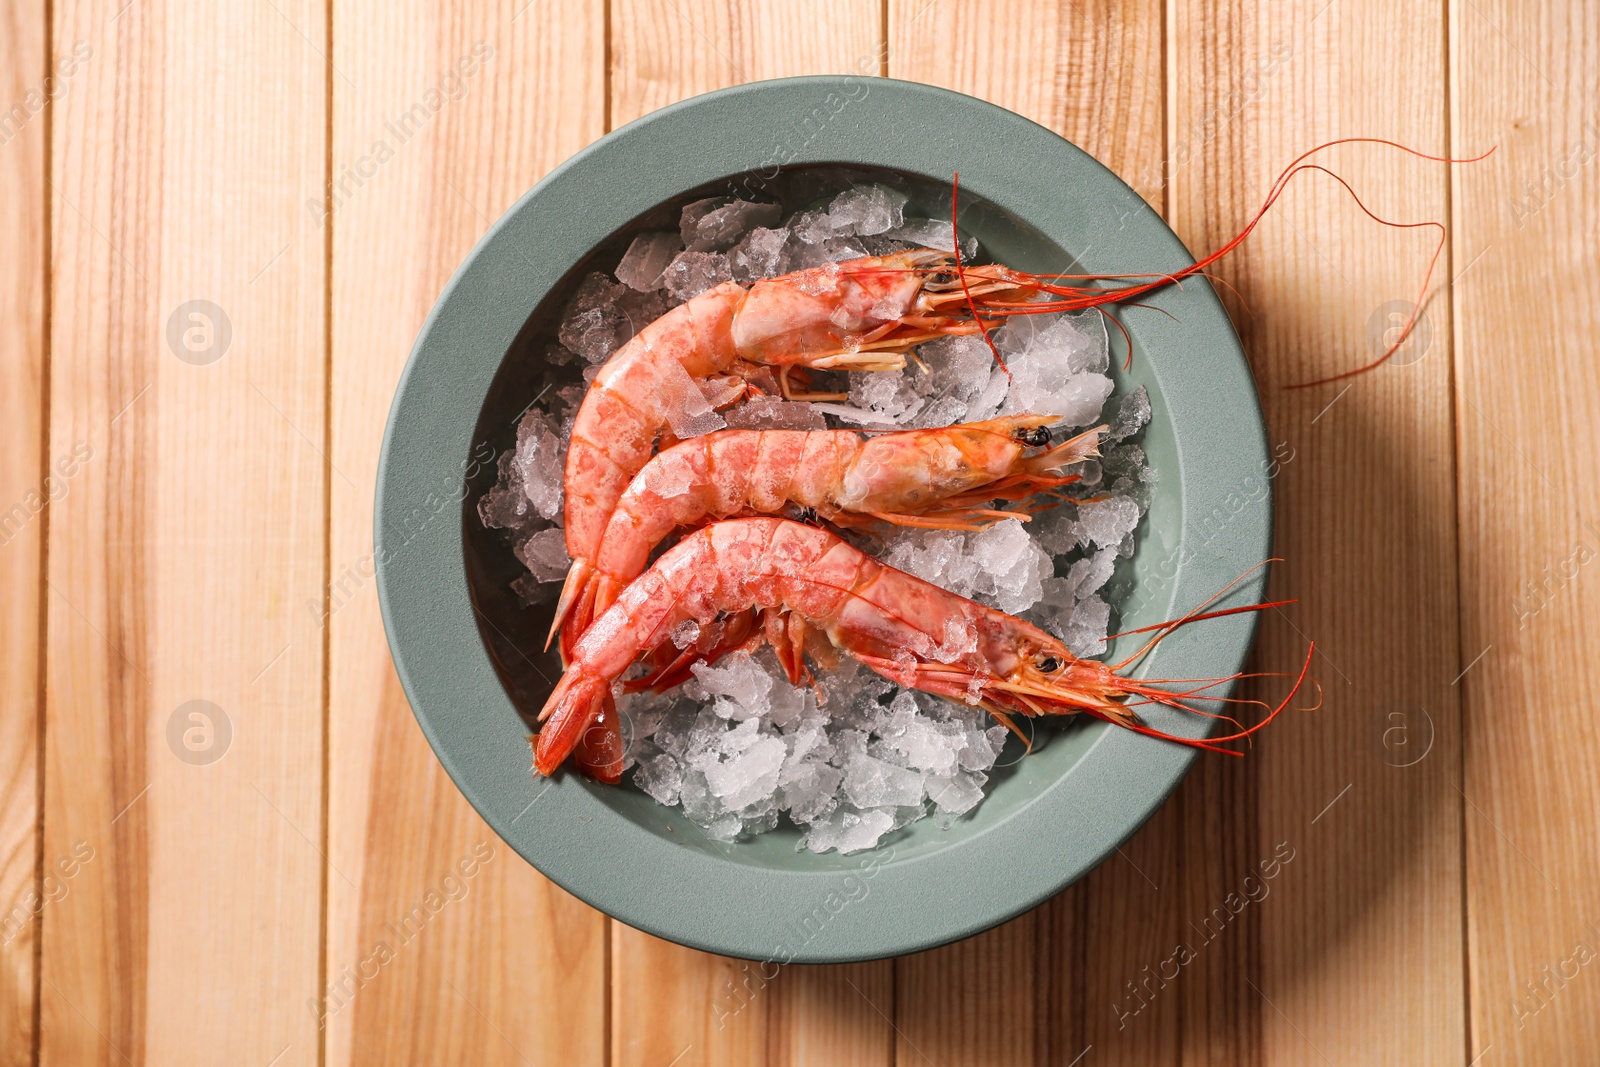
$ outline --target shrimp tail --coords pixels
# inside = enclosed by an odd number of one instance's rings
[[[616,712],[608,681],[592,674],[577,665],[567,670],[539,717],[543,725],[534,742],[534,765],[539,774],[550,776],[586,740],[586,736],[602,717],[615,720]],[[607,743],[602,737],[589,740],[591,752]],[[620,751],[616,761],[618,777],[620,770]]]
[[[563,586],[549,633],[544,646],[547,652],[558,633],[562,634],[561,650],[563,662],[570,662],[572,646],[592,620],[595,593],[594,566],[582,558],[573,560]]]
[[[626,746],[621,732],[620,717],[614,706],[612,699],[608,696],[604,707],[594,721],[583,733],[573,753],[573,762],[581,772],[605,784],[614,785],[621,781]]]
[[[1104,424],[1085,431],[1037,455],[1024,459],[1020,464],[1028,474],[1037,477],[1059,474],[1066,467],[1100,455],[1099,448],[1100,438],[1108,430]]]

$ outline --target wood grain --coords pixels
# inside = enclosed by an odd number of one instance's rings
[[[1196,0],[840,0],[404,1],[288,0],[218,6],[55,0],[0,15],[0,526],[0,1065],[240,1063],[923,1064],[1583,1063],[1600,1039],[1596,701],[1599,385],[1592,340],[1600,326],[1600,3],[1525,8],[1507,0],[1200,2]],[[1259,381],[1276,458],[1278,566],[1271,592],[1300,603],[1265,620],[1255,665],[1283,670],[1315,639],[1326,707],[1281,721],[1245,761],[1204,760],[1171,802],[1104,867],[1045,906],[987,935],[895,963],[786,968],[775,976],[618,927],[544,881],[491,833],[441,772],[405,705],[382,636],[371,575],[371,487],[388,399],[421,320],[472,241],[539,176],[605,130],[686,96],[761,77],[882,70],[991,98],[1063,133],[1122,175],[1200,252],[1233,235],[1291,156],[1332,136],[1385,135],[1430,152],[1498,153],[1454,170],[1370,147],[1328,156],[1383,216],[1453,222],[1425,333],[1394,365],[1342,386],[1282,388],[1369,359],[1388,302],[1412,300],[1432,237],[1381,229],[1321,177],[1300,183],[1221,274]],[[189,300],[217,304],[232,336],[219,360],[199,358],[222,319]],[[1196,950],[1176,979],[1151,978],[1179,941]]]
[[[45,175],[49,100],[69,87],[70,77],[54,68],[56,57],[48,54],[45,9],[38,5],[10,6],[0,16],[0,130],[0,230],[11,236],[8,253],[0,259],[0,590],[0,707],[6,709],[0,719],[0,1064],[8,1066],[33,1062],[36,983],[37,918],[44,910],[43,884],[38,884],[38,758],[41,555],[49,499],[60,492],[58,473],[45,485],[43,434],[44,325],[48,210]],[[68,55],[67,68],[75,72],[76,60]]]
[[[85,43],[93,54],[53,112],[54,221],[49,456],[79,454],[80,469],[50,514],[44,863],[58,870],[71,891],[43,912],[41,1062],[48,1064],[317,1063],[316,1018],[304,1005],[315,993],[320,946],[322,862],[322,652],[314,620],[296,607],[319,592],[323,569],[323,258],[316,230],[294,194],[319,186],[326,156],[323,60],[306,36],[323,26],[323,6],[305,1],[183,10],[152,1],[118,9],[84,2],[55,4],[54,40]]]
[[[1169,1062],[1176,1053],[1177,997],[1168,996],[1145,1007],[1132,991],[1146,967],[1156,968],[1178,939],[1178,818],[1169,804],[1103,867],[1036,911],[963,943],[900,960],[896,977],[900,1062],[919,1062],[922,1054],[950,1064],[1024,1063],[1066,1064],[1081,1056],[1098,1063]],[[1041,0],[988,5],[931,6],[923,0],[891,0],[889,75],[941,85],[990,100],[1050,127],[1100,159],[1160,209],[1163,149],[1162,7],[1158,2],[1065,4]],[[1017,48],[1020,26],[1039,47]]]
[[[1465,796],[1472,1055],[1497,1065],[1578,1062],[1600,1045],[1600,980],[1594,972],[1600,945],[1600,850],[1594,830],[1600,795],[1596,649],[1600,649],[1600,514],[1594,487],[1600,483],[1600,381],[1593,342],[1600,319],[1600,61],[1600,6],[1592,2],[1555,7],[1533,20],[1518,5],[1478,0],[1451,6],[1452,138],[1458,156],[1498,148],[1491,158],[1452,173],[1457,234],[1452,304],[1459,343],[1457,383],[1462,615],[1461,680],[1466,717]]]
[[[878,74],[882,60],[881,5],[877,0],[828,0],[800,5],[779,0],[614,0],[612,7],[610,111],[613,128],[686,97],[754,80],[814,74]]]
[[[613,1064],[655,1067],[664,1064],[885,1064],[891,1059],[892,965],[875,963],[846,967],[788,967],[768,982],[759,963],[746,964],[676,946],[619,924],[613,924]],[[615,126],[685,97],[756,79],[827,73],[878,74],[882,57],[881,8],[875,0],[846,0],[804,5],[771,0],[618,0],[611,11],[611,119]]]
[[[1159,209],[1161,205],[1164,96],[1161,3],[1152,0],[1118,3],[1113,0],[1011,0],[982,4],[943,4],[933,0],[889,0],[889,76],[943,86],[999,104],[1058,132],[1110,167]]]
[[[372,506],[380,441],[396,382],[423,320],[455,267],[495,219],[546,172],[604,131],[604,12],[596,5],[517,1],[400,5],[352,0],[334,6],[332,261],[333,372],[331,580],[327,603],[330,656],[328,1063],[601,1064],[606,1058],[606,919],[545,880],[492,832],[451,783],[416,725],[391,665],[372,580]]]
[[[1314,174],[1291,190],[1243,249],[1220,266],[1255,316],[1235,316],[1259,383],[1271,441],[1280,451],[1273,598],[1296,597],[1299,603],[1264,618],[1255,661],[1260,670],[1292,669],[1317,641],[1316,672],[1327,698],[1321,711],[1287,717],[1243,761],[1205,763],[1182,791],[1185,923],[1197,923],[1255,880],[1271,889],[1214,935],[1197,933],[1199,958],[1181,977],[1184,1063],[1464,1063],[1462,929],[1457,626],[1449,322],[1430,315],[1431,345],[1413,344],[1393,366],[1351,381],[1296,391],[1284,387],[1355,367],[1373,357],[1367,331],[1388,326],[1385,304],[1415,295],[1436,233],[1385,229],[1365,218],[1336,184]],[[1196,250],[1212,249],[1243,227],[1278,172],[1299,152],[1337,136],[1384,136],[1437,155],[1446,149],[1443,10],[1368,2],[1280,4],[1175,4],[1171,27],[1170,211],[1178,233]],[[1326,162],[1354,184],[1377,214],[1405,221],[1446,218],[1446,170],[1373,145],[1329,152]],[[1261,865],[1274,857],[1283,862],[1269,883]]]

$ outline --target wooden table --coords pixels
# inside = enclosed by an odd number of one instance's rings
[[[1593,340],[1600,331],[1600,2],[1484,0],[1077,0],[1012,2],[709,0],[234,0],[13,3],[1,17],[0,193],[8,251],[0,261],[0,693],[0,938],[0,1059],[9,1064],[890,1064],[1572,1064],[1600,1058],[1600,733],[1595,727],[1600,601],[1600,379]],[[1436,234],[1376,226],[1325,176],[1300,179],[1247,245],[1220,266],[1278,449],[1276,596],[1299,603],[1266,619],[1256,664],[1279,669],[1316,640],[1325,707],[1280,722],[1245,760],[1205,759],[1161,813],[1099,871],[1034,912],[972,940],[894,962],[787,969],[772,980],[614,924],[553,887],[496,839],[450,784],[416,728],[390,665],[372,584],[370,511],[380,429],[410,343],[448,275],[489,224],[543,173],[609,129],[685,96],[751,79],[819,72],[881,74],[945,85],[1001,103],[1062,132],[1128,179],[1199,252],[1240,229],[1283,164],[1316,142],[1364,134],[1485,162],[1449,167],[1366,146],[1328,156],[1381,216],[1451,224],[1420,334],[1393,365],[1341,384],[1293,392],[1284,386],[1359,365],[1415,292]]]

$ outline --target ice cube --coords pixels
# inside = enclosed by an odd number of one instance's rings
[[[698,230],[701,220],[714,211],[731,202],[731,197],[717,196],[694,201],[684,206],[680,212],[680,238],[684,247],[688,248],[693,246],[699,235]]]
[[[1115,548],[1106,548],[1089,556],[1075,561],[1069,570],[1067,580],[1072,584],[1074,599],[1082,600],[1095,593],[1109,580],[1113,572],[1116,554]]]
[[[687,301],[733,278],[728,256],[719,252],[690,251],[681,253],[675,257],[665,270],[663,276],[663,285],[670,296],[680,301]]]
[[[700,626],[694,619],[686,619],[673,628],[669,636],[674,646],[680,650],[688,647],[694,643],[700,635]]]
[[[966,551],[988,575],[988,581],[982,584],[981,591],[989,594],[995,607],[1010,614],[1017,614],[1035,604],[1042,594],[1041,577],[1051,569],[1051,559],[1034,544],[1020,519],[1007,519],[972,535]]]
[[[755,227],[769,227],[777,223],[781,215],[781,207],[775,204],[736,200],[711,210],[695,221],[692,237],[687,231],[683,236],[687,248],[696,251],[727,250]]]
[[[679,234],[668,232],[645,232],[635,237],[620,262],[615,273],[618,280],[632,289],[643,292],[650,292],[660,288],[664,271],[684,246]]]
[[[1110,605],[1098,595],[1091,595],[1077,604],[1071,622],[1061,636],[1074,655],[1085,658],[1098,656],[1104,654],[1110,610]]]
[[[789,220],[786,228],[803,244],[812,245],[819,244],[835,235],[826,210],[816,209],[798,214]]]
[[[786,401],[774,396],[758,396],[724,412],[728,426],[733,428],[758,429],[826,430],[826,421],[821,411],[811,403]]]
[[[1045,551],[1057,555],[1064,555],[1086,539],[1077,516],[1077,506],[1072,503],[1062,503],[1034,517],[1030,524],[1030,531],[1036,543]]]
[[[961,724],[954,722],[940,722],[921,714],[917,700],[909,691],[901,691],[890,706],[891,716],[885,733],[886,745],[901,755],[907,767],[932,774],[948,774],[955,766],[958,755],[967,742]]]
[[[858,408],[872,413],[894,425],[903,424],[918,414],[926,403],[913,386],[911,376],[904,372],[876,372],[851,375],[849,392],[850,402]]]
[[[768,721],[775,727],[787,728],[803,720],[814,707],[811,691],[807,688],[792,685],[782,673],[770,651],[765,651],[762,659],[771,661],[768,665],[769,673],[772,677],[772,687],[765,713]]]
[[[923,795],[923,775],[867,755],[857,755],[845,766],[844,789],[849,800],[859,808],[917,805],[921,802]]]
[[[933,398],[922,411],[906,421],[905,425],[914,428],[937,428],[953,425],[967,421],[968,403],[951,395]]]
[[[813,403],[814,408],[820,413],[833,416],[847,425],[878,429],[893,429],[898,425],[894,420],[880,413],[855,406],[831,403]]]
[[[639,744],[654,736],[667,716],[677,704],[677,694],[659,694],[648,692],[624,694],[616,698],[616,704],[624,726],[623,733],[631,744]]]
[[[693,729],[699,718],[700,709],[686,702],[679,704],[668,712],[659,725],[654,738],[655,743],[663,750],[682,760],[687,758],[693,738]]]
[[[878,235],[901,225],[906,196],[878,185],[848,189],[831,200],[828,210],[829,224],[836,235]]]
[[[954,252],[953,228],[949,220],[912,219],[886,232],[883,236],[907,242],[916,247],[948,252]],[[963,235],[962,255],[970,260],[978,251],[977,239]]]
[[[1005,726],[987,726],[988,716],[973,712],[963,722],[967,742],[958,755],[958,764],[968,771],[985,771],[994,765],[1010,734]]]
[[[914,247],[910,242],[894,239],[885,235],[868,235],[857,238],[870,256],[886,256],[908,250]]]
[[[659,803],[671,807],[678,803],[684,775],[682,765],[670,754],[657,751],[657,753],[640,761],[634,775],[634,781],[640,788]]]
[[[833,765],[841,768],[847,766],[854,757],[866,755],[869,736],[867,731],[859,729],[843,729],[835,737],[835,750],[830,760]]]
[[[865,248],[852,237],[828,237],[817,243],[802,242],[790,248],[790,270],[806,269],[863,257],[867,254]]]
[[[947,395],[970,401],[982,390],[994,365],[993,355],[980,336],[950,336],[933,341],[918,347],[918,357],[929,367],[929,391],[931,395]]]
[[[719,797],[728,809],[737,811],[772,796],[777,791],[779,774],[785,754],[785,745],[777,737],[760,737],[742,752],[723,763],[708,768],[705,773],[708,786],[713,794]]]
[[[531,574],[540,582],[554,582],[564,579],[571,562],[565,548],[565,531],[557,527],[551,527],[536,532],[515,547],[514,553],[528,568]]]
[[[1130,443],[1111,446],[1105,450],[1102,460],[1103,477],[1109,481],[1113,492],[1138,499],[1144,507],[1144,494],[1153,481],[1154,473],[1147,464],[1145,452],[1139,445]]]
[[[1007,375],[1007,370],[993,363],[986,379],[979,378],[983,385],[969,403],[967,421],[981,421],[994,417],[1006,402],[1012,386],[1013,379]]]
[[[520,471],[514,450],[502,454],[498,462],[499,478],[497,484],[479,499],[477,512],[485,527],[516,530],[530,523],[532,508],[522,488]]]
[[[927,784],[928,794],[940,812],[951,815],[959,815],[970,811],[983,799],[982,786],[987,780],[987,775],[981,772],[972,772],[958,769],[944,775],[929,775]]]
[[[617,327],[618,344],[625,344],[646,327],[667,313],[673,305],[668,296],[661,291],[639,292],[629,289],[617,298],[616,307],[621,320]]]
[[[809,832],[802,842],[806,848],[818,853],[835,850],[843,854],[860,851],[874,847],[885,833],[893,827],[894,817],[889,813],[877,810],[861,813],[847,807],[841,807],[826,819],[813,823]]]
[[[562,513],[564,494],[564,448],[558,435],[560,431],[549,414],[537,408],[530,408],[519,421],[516,466],[523,494],[538,515],[548,521],[555,521]]]
[[[622,342],[619,335],[625,318],[617,306],[617,299],[628,290],[601,274],[592,272],[580,285],[566,306],[558,333],[561,344],[593,365],[606,360]]]
[[[821,761],[808,760],[799,763],[793,769],[785,768],[783,782],[777,795],[781,807],[788,811],[794,822],[803,825],[824,817],[838,806],[836,794],[843,777],[841,771]]]
[[[1066,426],[1085,426],[1096,419],[1114,384],[1105,375],[1104,328],[1095,315],[1093,324],[1084,315],[1015,316],[1007,326],[996,333],[995,339],[1010,372],[1009,389],[1002,412],[1063,415]]]
[[[1092,502],[1084,502],[1078,506],[1079,517],[1084,543],[1090,543],[1103,548],[1120,546],[1124,540],[1137,526],[1141,517],[1141,510],[1137,502],[1129,498],[1115,496]]]
[[[749,285],[758,280],[787,272],[789,257],[787,249],[789,236],[785,231],[761,227],[749,231],[729,253],[730,267],[733,279],[744,285]]]
[[[637,477],[641,487],[665,502],[684,496],[698,483],[697,466],[694,460],[677,450],[659,454]]]
[[[903,240],[920,247],[949,252],[954,252],[953,230],[950,222],[924,219],[911,219],[888,231],[886,235],[892,239]]]
[[[770,673],[749,653],[741,650],[726,656],[719,666],[698,661],[689,668],[699,683],[698,692],[706,696],[724,696],[735,702],[751,715],[763,714],[767,708],[774,681]]]
[[[1152,412],[1148,394],[1144,386],[1140,385],[1131,392],[1123,396],[1117,404],[1115,412],[1109,420],[1106,442],[1119,442],[1139,432],[1150,420]]]

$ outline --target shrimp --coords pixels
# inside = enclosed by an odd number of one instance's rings
[[[730,281],[694,298],[646,326],[604,364],[584,398],[574,422],[564,470],[564,529],[571,565],[559,599],[551,633],[563,632],[563,657],[582,628],[566,626],[569,618],[591,616],[596,561],[611,517],[624,491],[652,456],[658,442],[684,414],[686,403],[708,404],[696,383],[718,381],[717,394],[731,403],[746,387],[738,381],[761,367],[775,367],[784,396],[843,399],[840,394],[797,394],[791,389],[788,373],[795,369],[887,371],[903,369],[909,349],[940,337],[983,333],[1002,324],[1005,315],[1026,313],[1027,301],[1037,299],[1040,312],[1060,310],[1048,298],[1054,276],[1023,275],[1000,268],[962,268],[958,255],[930,249],[916,249],[890,255],[849,260],[758,281],[747,290]]]
[[[776,367],[784,395],[794,397],[788,376],[792,368],[885,371],[902,369],[909,348],[945,333],[971,333],[978,327],[946,317],[922,315],[917,302],[926,282],[920,268],[948,260],[944,253],[917,250],[803,270],[754,283],[749,289],[728,281],[686,302],[646,326],[606,361],[586,394],[574,422],[564,470],[564,523],[567,552],[573,561],[555,614],[559,625],[590,590],[590,579],[606,526],[622,492],[650,458],[659,439],[682,419],[688,404],[707,403],[696,383],[718,380],[718,394],[731,403],[745,388],[738,380],[760,367]],[[836,394],[808,394],[815,398],[844,399]]]
[[[690,534],[632,583],[576,643],[572,660],[538,718],[544,725],[534,740],[534,767],[548,777],[577,749],[583,747],[582,767],[606,782],[620,779],[623,748],[611,688],[643,653],[670,643],[670,635],[688,620],[705,627],[756,608],[763,614],[760,639],[772,644],[790,679],[798,684],[808,676],[801,654],[825,652],[829,645],[896,683],[983,708],[1016,733],[1015,716],[1086,714],[1144,734],[1224,753],[1219,743],[1251,736],[1283,711],[1305,681],[1311,653],[1289,693],[1261,722],[1222,737],[1195,739],[1175,737],[1143,724],[1134,707],[1154,703],[1193,712],[1206,690],[1244,676],[1183,682],[1189,688],[1177,692],[1120,674],[1176,627],[1208,617],[1273,606],[1261,605],[1190,615],[1165,625],[1137,654],[1116,664],[1078,659],[1059,640],[1035,626],[877,562],[828,531],[783,519],[753,518],[718,522]]]
[[[592,597],[584,597],[566,623],[578,636],[646,566],[650,552],[675,528],[743,514],[787,512],[845,527],[880,521],[905,526],[973,530],[1013,517],[1029,519],[1029,511],[1004,511],[981,506],[996,499],[1018,501],[1079,480],[1062,469],[1097,455],[1102,425],[1031,456],[1028,447],[1046,445],[1055,416],[1019,415],[951,427],[869,435],[851,431],[731,430],[711,433],[666,449],[649,461],[621,496],[609,522],[594,563]]]

